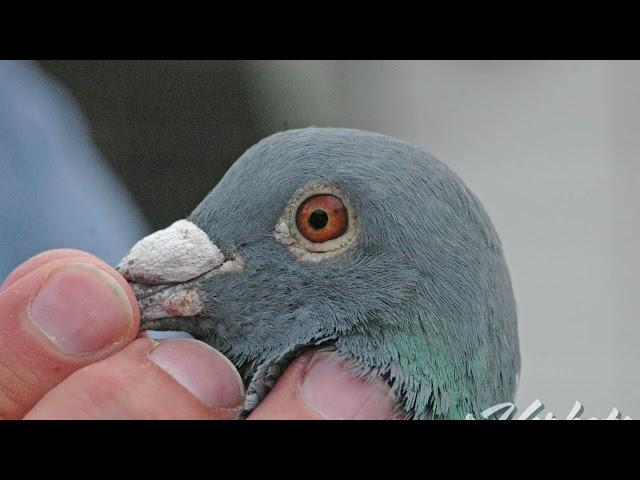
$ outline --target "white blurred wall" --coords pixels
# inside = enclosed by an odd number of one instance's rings
[[[502,239],[517,298],[523,364],[518,403],[522,409],[538,398],[559,417],[565,417],[577,399],[586,407],[583,417],[605,417],[615,405],[624,414],[640,420],[640,381],[637,370],[640,365],[640,295],[638,241],[640,231],[636,193],[640,184],[640,62],[530,61],[328,62],[258,62],[248,65],[254,74],[253,95],[262,116],[264,135],[281,129],[312,125],[342,126],[372,130],[412,141],[459,173],[484,204]]]

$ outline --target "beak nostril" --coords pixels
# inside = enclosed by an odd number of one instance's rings
[[[190,221],[180,220],[170,226],[151,234],[137,242],[119,264],[117,269],[127,280],[150,285],[185,282],[195,278],[207,272],[220,266],[224,261],[224,256],[204,231]]]
[[[179,220],[168,227],[151,234],[137,242],[117,266],[116,270],[126,278],[133,290],[140,309],[141,329],[166,330],[181,324],[181,330],[192,332],[198,329],[198,322],[191,319],[204,311],[204,302],[201,296],[201,288],[212,276],[244,270],[244,260],[233,250],[225,256],[204,231],[192,222],[185,220]]]

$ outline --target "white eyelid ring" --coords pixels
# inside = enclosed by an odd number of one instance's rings
[[[336,255],[353,244],[357,236],[357,220],[355,211],[347,196],[336,184],[326,181],[317,181],[306,184],[298,189],[287,203],[274,229],[274,238],[280,243],[288,247],[294,256],[303,261],[317,262]],[[317,195],[331,195],[337,197],[345,207],[347,214],[347,228],[345,232],[336,238],[322,242],[313,242],[304,237],[298,230],[296,219],[298,209],[307,199]]]

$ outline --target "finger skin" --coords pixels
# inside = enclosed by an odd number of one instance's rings
[[[293,361],[264,400],[263,399],[247,419],[252,420],[268,420],[272,419],[289,420],[320,420],[325,419],[320,414],[306,404],[300,397],[300,388],[303,374],[309,360],[307,355]]]
[[[26,415],[25,419],[235,419],[240,412],[242,401],[234,408],[207,407],[186,389],[179,384],[165,371],[150,360],[148,353],[159,343],[145,338],[139,338],[121,351],[104,360],[82,368],[52,390]]]
[[[116,352],[135,339],[139,325],[139,313],[134,294],[123,277],[99,259],[83,252],[71,251],[53,251],[32,259],[11,274],[0,293],[0,418],[21,418],[47,392],[61,381],[80,368],[104,358]],[[132,320],[128,329],[113,343],[98,351],[87,354],[76,355],[63,353],[30,321],[28,312],[30,303],[53,271],[80,260],[98,266],[115,280],[125,291],[131,305]]]
[[[29,259],[14,269],[0,285],[0,292],[26,275],[52,261],[67,258],[73,258],[84,259],[88,258],[105,263],[98,258],[86,252],[74,249],[56,249],[43,252]]]
[[[350,362],[336,353],[322,350],[307,352],[292,363],[266,397],[249,416],[250,420],[286,419],[309,420],[325,419],[378,420],[399,420],[405,418],[387,384],[379,375],[366,378],[356,374]]]

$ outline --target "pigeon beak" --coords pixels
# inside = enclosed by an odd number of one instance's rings
[[[214,275],[232,271],[240,271],[244,269],[244,263],[240,257],[226,258],[205,232],[188,220],[179,220],[168,227],[158,231],[140,240],[121,261],[115,269],[127,279],[133,289],[140,308],[142,330],[171,328],[176,318],[196,316],[202,312],[205,306],[199,288],[203,281]]]

